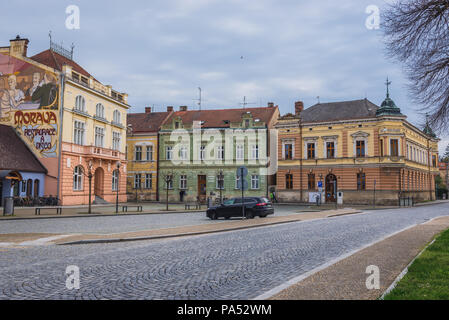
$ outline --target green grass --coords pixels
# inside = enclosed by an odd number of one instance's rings
[[[417,258],[410,267],[407,274],[401,279],[397,285],[385,298],[385,300],[449,300],[449,230],[446,230],[436,238],[436,241],[425,250],[420,257]]]

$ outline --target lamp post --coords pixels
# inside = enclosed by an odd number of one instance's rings
[[[116,181],[116,213],[118,213],[119,193],[119,177],[120,171],[119,171],[121,164],[118,160],[117,162],[116,167],[117,176]]]
[[[171,175],[167,175],[165,176],[166,188],[166,211],[168,211],[168,198],[169,184],[172,180],[172,176]]]
[[[220,204],[224,203],[223,202],[222,194],[223,184],[224,186],[223,182],[224,176],[223,177],[223,172],[221,169],[218,177],[219,181],[220,200]]]
[[[92,169],[92,160],[90,160],[88,166],[88,172],[89,190],[89,201],[88,214],[91,214],[91,206],[92,184],[92,176],[93,178]]]

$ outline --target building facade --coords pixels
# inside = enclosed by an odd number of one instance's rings
[[[129,107],[126,94],[112,90],[111,86],[103,85],[73,60],[73,52],[68,51],[50,41],[50,49],[27,58],[28,40],[18,37],[10,41],[10,46],[0,48],[0,65],[3,85],[8,93],[2,94],[1,115],[0,122],[11,125],[28,141],[31,148],[48,171],[45,180],[45,194],[59,197],[61,205],[70,205],[87,204],[91,192],[91,200],[99,202],[113,202],[119,193],[119,201],[126,201],[126,163],[125,156],[126,126],[126,113]]]
[[[280,117],[276,125],[278,132],[278,156],[277,195],[281,202],[316,202],[317,198],[322,202],[337,202],[340,195],[341,203],[358,204],[374,204],[397,205],[401,197],[412,197],[417,201],[435,199],[435,177],[438,173],[438,140],[428,125],[422,130],[408,122],[400,110],[390,98],[387,91],[387,97],[380,108],[366,99],[362,100],[317,104],[305,110],[301,101],[295,104],[295,114],[290,114]]]
[[[267,196],[269,185],[274,183],[273,178],[274,170],[270,170],[270,129],[274,129],[274,124],[279,114],[278,107],[271,103],[268,107],[260,108],[213,110],[188,111],[186,107],[180,107],[180,111],[173,112],[161,127],[159,145],[159,181],[158,185],[160,200],[179,201],[200,201],[204,203],[208,197],[214,200],[241,196],[237,171],[238,167],[245,166],[248,172],[242,183],[247,185],[246,196]]]
[[[127,154],[128,166],[127,187],[128,201],[155,201],[159,200],[158,189],[158,164],[159,154],[158,141],[159,129],[162,123],[167,119],[171,112],[152,112],[150,107],[146,107],[144,113],[134,113],[128,114]]]

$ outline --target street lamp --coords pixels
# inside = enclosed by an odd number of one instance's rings
[[[167,175],[165,176],[166,188],[166,211],[168,211],[168,195],[169,187],[169,183],[172,182],[172,175]]]
[[[92,164],[92,160],[90,160],[88,166],[88,172],[89,190],[89,201],[88,214],[91,214],[91,206],[92,184],[92,176],[93,178],[92,170],[93,166]]]
[[[223,178],[224,180],[223,172],[221,169],[218,177],[219,183],[220,199],[220,204],[222,204],[223,203],[222,192],[223,187],[224,183]]]
[[[116,213],[118,213],[119,194],[119,174],[120,174],[119,170],[121,165],[120,161],[117,161],[116,166],[117,169],[116,170],[117,175],[116,180]]]

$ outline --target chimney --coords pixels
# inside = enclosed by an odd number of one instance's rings
[[[188,107],[189,106],[180,106],[180,111],[187,111]]]
[[[302,101],[298,101],[296,102],[295,103],[295,115],[299,115],[304,109],[304,103]]]
[[[27,53],[27,46],[29,42],[29,40],[27,39],[22,39],[18,34],[15,39],[10,40],[10,52],[11,54],[21,56],[26,57]]]
[[[167,112],[173,112],[173,106],[167,106]]]
[[[145,113],[151,113],[151,107],[145,107]]]
[[[269,108],[273,108],[274,107],[274,103],[272,102],[268,102],[268,106]]]

